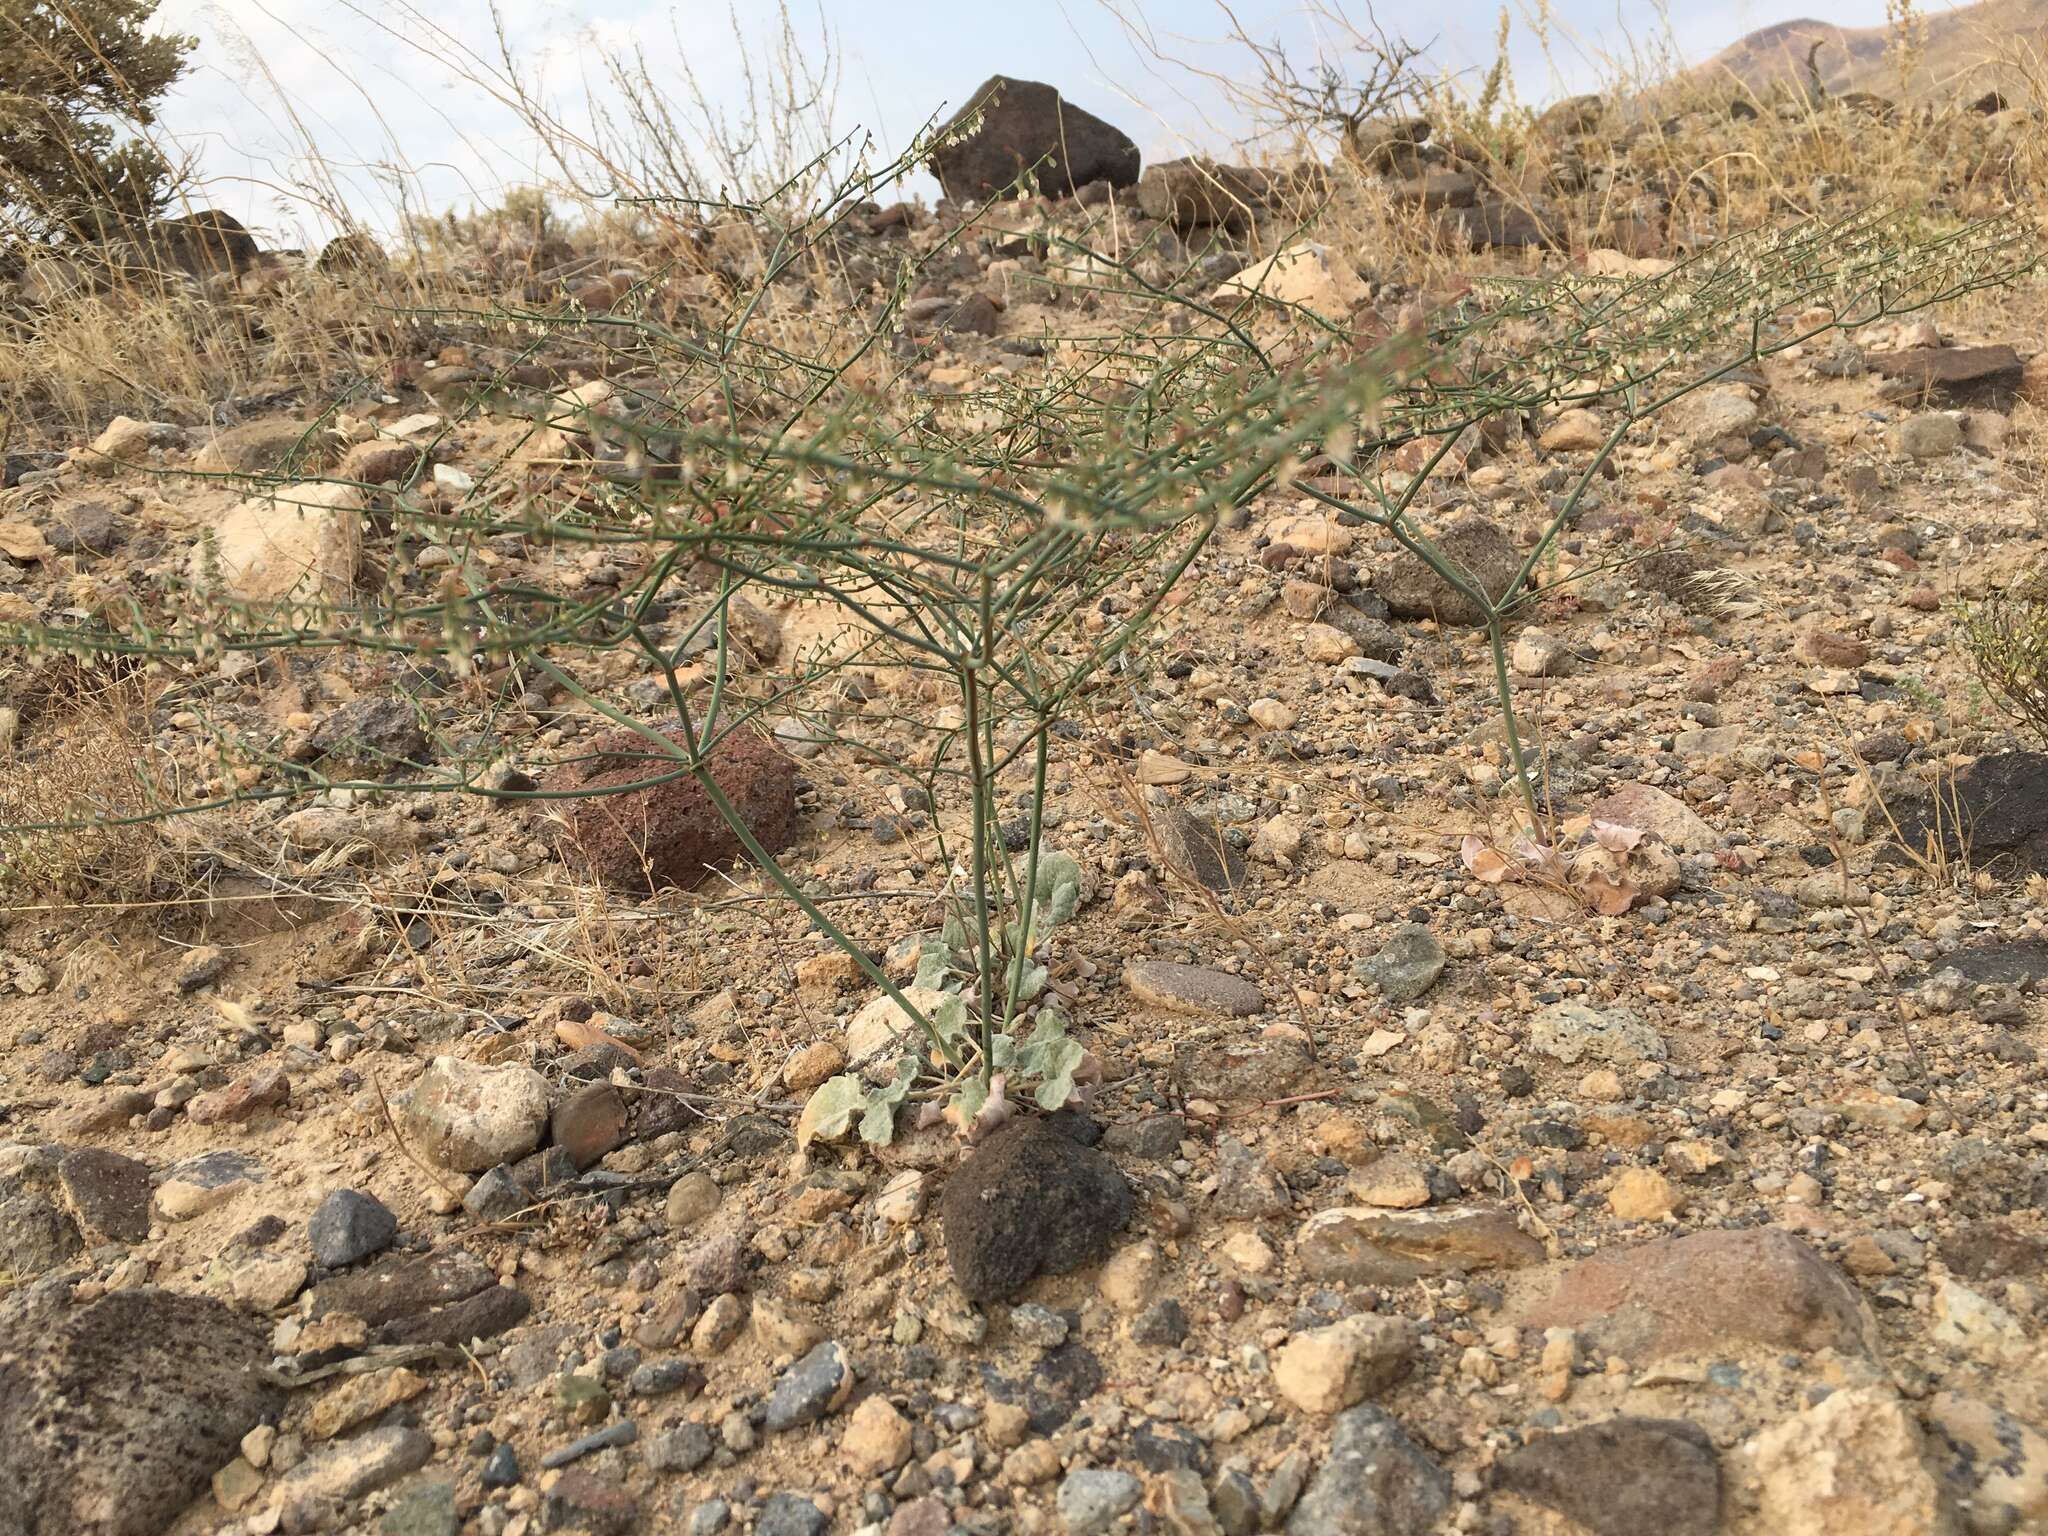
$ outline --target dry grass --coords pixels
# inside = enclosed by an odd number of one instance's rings
[[[138,678],[97,679],[81,671],[78,691],[61,707],[44,714],[23,745],[9,748],[0,760],[0,852],[0,904],[35,906],[53,901],[140,902],[191,885],[205,856],[189,843],[167,837],[164,824],[151,818],[177,802],[174,768],[153,746],[149,724],[155,692]]]

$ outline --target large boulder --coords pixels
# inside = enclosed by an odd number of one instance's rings
[[[1141,159],[1137,145],[1113,125],[1069,103],[1050,85],[996,74],[971,93],[966,106],[938,131],[943,146],[932,154],[930,165],[948,198],[983,200],[1003,194],[1028,170],[1040,189],[1065,196],[1096,180],[1122,188],[1138,181]],[[951,133],[979,114],[978,123],[955,142],[947,142]]]
[[[181,217],[159,221],[149,232],[149,243],[158,256],[180,270],[195,276],[240,272],[256,265],[262,255],[257,241],[235,217],[220,210],[203,210]]]
[[[607,886],[644,891],[655,885],[693,886],[712,869],[740,858],[745,847],[697,778],[637,731],[621,730],[602,737],[550,775],[541,786],[550,794],[576,793],[584,797],[567,801],[560,841],[566,855]],[[797,837],[796,765],[764,737],[742,730],[726,735],[712,748],[707,765],[710,775],[758,843],[772,854],[787,848]],[[670,741],[684,741],[680,724],[665,732]]]
[[[1902,803],[1896,816],[1902,844],[1915,855],[1930,855],[1936,848],[1952,859],[1967,856],[1972,865],[2020,873],[2048,872],[2048,753],[2017,751],[1984,755],[1964,768],[1935,795]]]
[[[84,1306],[71,1306],[61,1297],[25,1292],[0,1306],[0,1528],[13,1536],[156,1536],[206,1490],[211,1475],[232,1460],[247,1431],[281,1413],[285,1393],[263,1374],[270,1361],[267,1327],[212,1299],[152,1289],[116,1291]]]

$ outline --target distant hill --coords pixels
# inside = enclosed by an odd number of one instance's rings
[[[2032,52],[2048,77],[2048,0],[1981,0],[1977,4],[1927,12],[1923,17],[1925,45],[1906,92],[1911,99],[1976,95],[1997,87],[2015,100],[2022,73],[2013,67],[2014,59]],[[1822,45],[1815,62],[1821,82],[1832,95],[1855,90],[1896,98],[1901,94],[1895,61],[1889,54],[1890,35],[1885,27],[1847,28],[1809,18],[1781,22],[1749,34],[1701,67],[1698,74],[1731,77],[1759,95],[1777,83],[1803,90],[1807,81],[1807,56],[1815,41]]]

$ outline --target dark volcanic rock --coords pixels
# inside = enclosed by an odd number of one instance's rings
[[[1214,894],[1231,895],[1246,883],[1246,863],[1241,853],[1225,839],[1217,825],[1177,806],[1153,814],[1152,823],[1168,861]]]
[[[694,776],[686,772],[661,784],[642,784],[680,768],[637,731],[621,730],[597,740],[580,759],[549,774],[542,787],[551,793],[576,790],[596,792],[623,785],[644,786],[568,802],[562,844],[565,853],[609,886],[644,890],[653,885],[692,886],[711,869],[731,862],[743,853],[742,844]],[[759,734],[736,730],[711,750],[710,774],[759,843],[772,853],[788,847],[797,835],[796,771],[794,763]],[[670,740],[682,739],[681,726],[669,729]]]
[[[379,1342],[395,1345],[437,1344],[460,1347],[474,1339],[494,1337],[522,1323],[532,1311],[532,1301],[524,1292],[504,1284],[492,1284],[468,1297],[423,1314],[402,1316],[386,1324],[379,1332]]]
[[[350,1313],[374,1328],[398,1319],[413,1317],[472,1296],[496,1283],[496,1274],[466,1251],[457,1250],[425,1256],[392,1254],[371,1267],[324,1281],[313,1289],[309,1316],[317,1318],[330,1313]]]
[[[206,1489],[210,1475],[235,1457],[239,1440],[258,1423],[281,1413],[285,1393],[261,1374],[270,1359],[266,1327],[211,1299],[150,1289],[113,1292],[82,1308],[26,1293],[0,1307],[0,1528],[13,1536],[156,1536]]]
[[[297,752],[298,761],[324,760],[368,774],[425,763],[430,746],[413,704],[407,699],[382,696],[357,699],[335,711],[315,728]]]
[[[186,216],[158,221],[149,231],[149,244],[160,257],[193,276],[239,272],[257,262],[261,251],[255,239],[235,217],[221,210],[201,210]]]
[[[1598,1536],[1713,1536],[1719,1525],[1720,1492],[1717,1453],[1705,1432],[1689,1421],[1620,1417],[1562,1433],[1542,1436],[1502,1460],[1496,1474],[1497,1485],[1569,1517]]]
[[[2024,365],[2010,344],[1973,347],[1923,347],[1867,355],[1868,366],[1893,384],[1886,393],[1932,405],[2009,411],[2016,401],[2024,374]]]
[[[67,1150],[57,1168],[60,1190],[82,1234],[91,1242],[140,1243],[148,1238],[151,1218],[152,1175],[146,1164],[104,1149],[80,1147]]]
[[[977,1303],[1013,1297],[1037,1275],[1063,1273],[1104,1259],[1132,1213],[1135,1198],[1128,1183],[1106,1156],[1078,1145],[1037,1119],[1025,1119],[1001,1128],[950,1178],[942,1197],[940,1211],[949,1261],[960,1288]]]
[[[956,143],[947,143],[932,156],[931,168],[948,198],[982,200],[1003,194],[1029,169],[1039,190],[1066,197],[1088,183],[1100,180],[1120,188],[1138,181],[1141,159],[1137,145],[1113,125],[1064,101],[1052,85],[997,75],[984,82],[968,97],[966,106],[939,130],[940,138],[978,112],[981,118],[974,130]]]
[[[317,1261],[329,1269],[339,1269],[388,1247],[398,1232],[397,1218],[379,1199],[361,1191],[343,1188],[330,1193],[315,1210],[308,1223],[308,1240]]]
[[[1919,855],[1938,842],[1950,858],[1967,856],[1974,868],[2009,862],[2020,872],[2048,872],[2048,753],[2017,751],[1985,755],[1958,772],[1937,798],[1905,802],[1895,810],[1903,846]]]

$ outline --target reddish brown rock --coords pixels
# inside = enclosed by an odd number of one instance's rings
[[[682,768],[637,731],[622,730],[598,739],[576,760],[561,766],[542,783],[546,792],[585,791],[589,797],[560,802],[566,807],[561,842],[566,855],[608,886],[642,890],[661,885],[692,886],[711,870],[740,858],[744,846],[697,779],[686,770],[665,782],[649,783]],[[795,764],[762,736],[738,730],[721,741],[710,754],[709,773],[757,841],[773,854],[794,842],[798,826]],[[680,725],[665,732],[671,741],[683,740]]]
[[[1876,1327],[1855,1285],[1795,1236],[1777,1229],[1706,1231],[1597,1254],[1568,1269],[1553,1296],[1524,1318],[1530,1328],[1574,1328],[1587,1344],[1637,1363],[1692,1353],[1733,1353],[1746,1344],[1763,1349],[1805,1352],[1832,1349],[1848,1355],[1875,1357]]]
[[[620,1090],[609,1082],[589,1085],[570,1096],[554,1109],[551,1121],[551,1142],[567,1151],[579,1170],[589,1168],[624,1141],[628,1119],[628,1107]]]
[[[197,1125],[238,1123],[265,1109],[287,1103],[290,1095],[289,1082],[282,1066],[270,1065],[244,1076],[224,1088],[195,1096],[186,1105],[187,1116]]]

